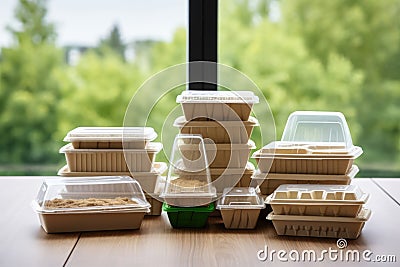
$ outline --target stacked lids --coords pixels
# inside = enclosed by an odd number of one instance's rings
[[[148,194],[153,194],[157,184],[161,178],[161,174],[166,171],[167,167],[166,163],[159,163],[155,162],[155,158],[162,148],[162,144],[157,142],[151,142],[158,136],[152,127],[79,127],[70,131],[66,136],[63,141],[71,142],[60,149],[60,153],[64,153],[66,157],[67,165],[60,169],[58,174],[65,177],[88,176],[118,176],[123,175],[132,177],[140,183],[143,190]]]
[[[271,205],[273,211],[266,217],[272,221],[279,235],[291,235],[341,238],[357,238],[360,234],[365,222],[370,218],[371,211],[363,207],[369,198],[369,194],[364,193],[360,188],[354,185],[285,184],[280,186],[266,199],[266,203]]]
[[[255,152],[252,157],[256,159],[259,170],[254,177],[263,192],[269,194],[279,185],[278,178],[283,181],[279,184],[284,184],[287,180],[291,180],[295,183],[308,183],[304,181],[315,183],[350,184],[351,179],[358,173],[358,168],[353,163],[363,152],[361,148],[353,145],[349,129],[346,121],[342,113],[336,112],[297,111],[290,115],[285,128],[281,141],[272,142]],[[271,180],[274,180],[275,186],[268,185]],[[303,176],[308,175],[308,180]],[[260,184],[261,179],[265,180]]]

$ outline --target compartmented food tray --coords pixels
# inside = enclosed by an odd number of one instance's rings
[[[285,184],[328,184],[347,185],[351,183],[351,181],[356,175],[359,171],[359,167],[354,164],[347,174],[343,175],[329,175],[307,174],[292,174],[270,173],[261,173],[260,171],[256,171],[252,177],[250,185],[253,186],[259,186],[260,190],[263,195],[268,195],[274,192],[280,185]]]
[[[74,149],[70,143],[60,149],[60,153],[65,153],[66,158],[69,169],[73,172],[150,172],[156,155],[162,148],[162,143],[149,143],[149,145],[144,149]]]
[[[210,168],[245,168],[250,155],[251,149],[255,149],[255,143],[251,140],[246,144],[205,144],[205,148]],[[183,160],[195,161],[197,159],[201,156],[200,152],[198,149],[198,144],[182,144],[179,148],[184,157],[183,156]]]
[[[197,207],[177,207],[171,206],[163,202],[162,210],[167,212],[170,223],[173,228],[202,228],[206,226],[208,218],[211,212],[213,212],[215,207],[213,202],[207,206]]]
[[[225,228],[230,229],[255,229],[257,222],[261,209],[265,208],[264,202],[260,194],[256,192],[256,189],[251,187],[237,187],[230,190],[227,188],[224,192],[223,196],[218,202],[217,207],[221,212]]]
[[[369,194],[364,193],[360,188],[354,185],[331,185],[309,184],[286,184],[278,187],[273,194],[267,197],[266,204],[270,204],[273,210],[275,215],[290,215],[313,216],[324,216],[347,217],[356,217],[362,207],[367,201],[369,197]]]
[[[181,104],[184,115],[187,121],[202,119],[209,119],[219,121],[229,121],[238,120],[247,121],[249,118],[253,104],[260,102],[258,98],[252,91],[183,91],[181,95],[178,96],[176,102]]]
[[[154,140],[157,136],[157,134],[152,127],[77,127],[69,132],[63,140],[67,142],[71,142],[73,147],[77,149],[81,148],[82,149],[120,149],[124,148],[137,149],[144,149],[149,142]]]
[[[150,205],[146,200],[138,182],[128,177],[82,177],[78,178],[59,179],[55,178],[45,180],[42,185],[35,200],[32,205],[38,216],[44,230],[48,233],[105,230],[139,229],[143,218],[146,213],[150,211]],[[79,185],[82,190],[73,192],[67,192],[65,187]],[[97,190],[92,189],[97,186]]]
[[[248,142],[254,127],[259,125],[258,120],[253,117],[249,117],[249,121],[186,121],[185,118],[182,116],[175,119],[174,126],[180,128],[180,134],[198,134],[205,138],[211,139],[216,143],[222,143],[245,144]]]
[[[300,236],[332,238],[340,238],[355,239],[359,237],[366,221],[371,217],[371,211],[367,209],[362,209],[356,218],[344,217],[335,217],[313,216],[278,215],[275,215],[272,211],[267,217],[268,220],[272,220],[273,224],[278,235]]]

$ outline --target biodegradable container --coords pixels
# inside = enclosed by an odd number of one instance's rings
[[[157,134],[152,127],[78,127],[69,132],[64,139],[64,141],[72,143],[73,148],[80,149],[120,149],[124,148],[139,149],[144,149],[149,142],[157,138]]]
[[[352,165],[355,159],[359,157],[363,152],[361,148],[356,146],[353,146],[349,149],[339,146],[333,147],[329,144],[312,145],[301,143],[291,143],[279,141],[270,143],[254,153],[252,157],[256,159],[259,168],[261,172],[280,173],[313,174],[334,174],[339,175],[347,173]]]
[[[216,143],[222,144],[222,143],[245,144],[248,142],[254,127],[259,125],[258,120],[253,117],[249,117],[249,121],[196,121],[198,120],[186,121],[183,115],[175,119],[174,126],[179,128],[181,134],[198,134],[205,138],[211,139]]]
[[[224,191],[223,196],[218,202],[217,207],[221,212],[225,228],[230,229],[255,229],[257,222],[261,209],[265,209],[265,205],[263,200],[259,193],[257,193],[256,189],[252,187],[236,187],[231,190],[228,188]]]
[[[354,164],[347,174],[343,175],[328,175],[306,174],[292,174],[270,173],[262,173],[257,170],[251,178],[250,186],[259,186],[262,194],[268,195],[274,192],[280,185],[285,184],[318,184],[347,185],[351,183],[351,181],[356,175],[359,171],[359,168]]]
[[[204,142],[201,136],[195,135],[186,135],[178,134],[175,139],[172,152],[170,159],[170,164],[164,190],[160,195],[168,205],[182,207],[192,207],[208,205],[216,196],[216,190],[214,186],[212,186],[210,172],[208,166],[208,161]],[[182,146],[187,146],[185,143],[193,144],[193,149],[197,149],[197,153],[198,157],[194,158],[185,158],[186,154],[182,150]],[[183,171],[198,174],[198,175],[191,177],[180,176]]]
[[[160,216],[162,211],[162,206],[163,202],[160,201],[158,197],[160,193],[164,190],[166,177],[161,175],[157,181],[154,193],[145,193],[146,200],[151,204],[150,212],[145,214],[145,216]]]
[[[138,182],[128,177],[82,177],[80,178],[70,178],[46,179],[43,183],[38,193],[36,200],[33,201],[32,205],[39,217],[43,229],[48,233],[68,232],[91,231],[110,230],[133,229],[139,229],[143,218],[146,213],[150,211],[150,205],[146,200]],[[68,199],[68,203],[92,199],[99,201],[113,199],[118,197],[125,198],[134,202],[132,203],[106,204],[102,206],[89,204],[77,207],[71,206],[52,207],[48,204],[57,200],[60,201]],[[81,190],[73,192],[67,192],[66,186],[79,186]],[[97,185],[98,189],[94,190]]]
[[[171,206],[166,203],[163,203],[162,209],[167,212],[170,223],[173,228],[202,228],[206,226],[208,218],[211,212],[213,212],[215,207],[214,203],[210,203],[210,204],[206,206],[194,207],[177,207]]]
[[[271,195],[266,198],[266,204],[270,204],[275,215],[288,215],[317,216],[356,217],[362,207],[367,201],[369,197],[369,194],[364,193],[360,188],[354,185],[330,185],[308,184],[286,184],[278,187]]]
[[[70,171],[75,172],[150,172],[156,155],[162,148],[162,143],[149,143],[145,149],[74,149],[70,143],[60,149],[60,153],[64,153],[66,157],[67,163]]]
[[[249,187],[251,180],[251,178],[255,171],[255,167],[252,163],[248,162],[245,169],[241,168],[210,168],[209,170],[211,178],[212,185],[216,187],[217,193],[221,193],[227,188],[231,188],[235,186],[240,187]],[[183,162],[179,162],[176,171],[180,177],[192,179],[199,176],[205,173],[199,172],[191,172],[185,171],[183,167],[180,167]]]
[[[209,166],[211,168],[240,168],[244,169],[248,161],[251,150],[255,148],[255,143],[251,140],[246,144],[205,144],[205,152],[206,150]],[[184,156],[184,160],[188,159],[192,161],[200,157],[200,152],[198,148],[198,144],[193,143],[189,144],[182,144],[179,148],[181,152]]]
[[[229,121],[238,120],[247,121],[249,118],[253,104],[260,102],[258,98],[252,91],[183,91],[181,95],[177,96],[176,102],[181,104],[184,115],[187,121],[202,119],[210,119],[218,121]]]
[[[356,218],[346,217],[335,217],[313,216],[280,215],[275,215],[272,211],[267,217],[267,219],[272,221],[278,235],[301,236],[331,238],[341,238],[354,239],[358,238],[365,223],[371,217],[371,211],[367,209],[362,209]]]

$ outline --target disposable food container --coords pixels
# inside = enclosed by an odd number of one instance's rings
[[[163,203],[163,211],[167,212],[170,223],[173,228],[202,228],[206,226],[208,218],[210,213],[214,211],[214,203],[210,203],[210,204],[206,206],[194,207],[179,207],[171,206],[166,203]]]

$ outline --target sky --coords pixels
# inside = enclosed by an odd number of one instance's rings
[[[60,45],[80,45],[93,46],[97,45],[100,39],[105,37],[110,31],[114,24],[118,24],[124,41],[127,42],[145,39],[170,40],[174,32],[177,27],[186,27],[187,23],[187,0],[48,0],[48,21],[55,22],[58,35],[57,42]],[[10,34],[4,29],[8,25],[16,25],[13,16],[18,0],[0,0],[0,46],[6,46],[11,44],[12,40]]]

